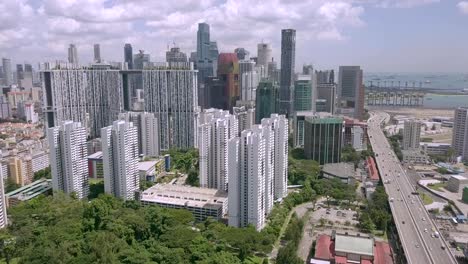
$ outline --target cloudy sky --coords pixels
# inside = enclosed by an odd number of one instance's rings
[[[134,50],[142,49],[151,54],[152,61],[162,61],[168,46],[175,42],[186,53],[195,50],[197,23],[206,21],[211,27],[211,38],[217,41],[220,52],[231,52],[237,47],[244,47],[256,56],[256,44],[261,42],[272,43],[275,59],[279,61],[281,28],[297,29],[296,66],[309,62],[320,68],[335,68],[339,65],[361,65],[367,72],[468,72],[468,1],[436,0],[224,0],[8,0],[0,0],[0,56],[12,58],[13,63],[37,63],[43,61],[66,60],[68,43],[77,44],[80,62],[89,63],[92,57],[92,44],[101,43],[101,56],[108,61],[123,61],[123,43],[132,43]]]

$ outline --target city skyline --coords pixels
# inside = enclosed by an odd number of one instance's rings
[[[222,2],[206,0],[201,3],[190,1],[171,3],[155,3],[143,1],[138,5],[116,1],[91,1],[69,2],[30,0],[15,1],[7,0],[0,3],[0,10],[17,15],[0,17],[0,36],[0,56],[12,59],[12,64],[27,62],[34,64],[45,61],[67,60],[67,47],[72,43],[77,45],[80,62],[89,63],[93,61],[93,45],[99,43],[101,47],[101,58],[108,61],[123,61],[123,47],[125,43],[131,43],[135,51],[141,49],[150,54],[154,61],[164,61],[166,51],[176,43],[186,55],[196,50],[196,33],[199,21],[210,24],[212,39],[217,40],[220,52],[232,52],[239,47],[245,48],[252,56],[256,56],[257,45],[262,42],[271,44],[274,61],[280,61],[281,34],[280,29],[293,28],[297,30],[297,52],[296,67],[309,63],[319,69],[336,68],[340,65],[360,65],[368,72],[461,72],[468,67],[468,55],[462,51],[468,42],[462,27],[468,20],[468,1],[411,0],[393,1],[384,0],[368,1],[306,1],[299,4],[275,1],[267,5],[257,2],[243,5],[243,1],[230,1]],[[157,14],[147,10],[158,10]]]

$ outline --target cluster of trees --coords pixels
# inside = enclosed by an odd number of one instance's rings
[[[361,229],[368,232],[371,232],[377,229],[379,230],[386,231],[389,224],[391,220],[391,215],[389,206],[388,201],[388,197],[383,186],[377,186],[375,191],[372,195],[367,207],[361,214],[359,218],[360,226]]]
[[[284,237],[285,242],[286,240],[286,245],[279,250],[276,261],[277,264],[301,264],[304,262],[297,256],[297,252],[300,240],[301,240],[304,226],[304,221],[298,218],[295,212],[292,216],[287,228]]]
[[[34,181],[44,178],[49,179],[53,178],[52,177],[51,172],[51,170],[50,166],[42,170],[40,170],[33,174],[35,175],[33,177]]]
[[[264,255],[270,252],[276,237],[267,231],[257,232],[253,227],[243,228],[232,228],[213,220],[196,223],[191,213],[185,210],[166,209],[155,206],[142,207],[134,201],[124,202],[108,195],[101,195],[96,199],[89,201],[80,201],[64,195],[42,197],[23,203],[10,209],[11,225],[0,233],[0,252],[7,263],[121,263],[183,263],[212,264],[218,263],[231,264],[249,263],[248,260],[255,255]]]
[[[331,199],[342,201],[347,201],[349,205],[355,201],[356,201],[356,191],[357,185],[352,185],[344,183],[337,179],[322,179],[318,180],[311,181],[311,187],[317,195],[324,196],[327,200],[328,205]]]
[[[451,162],[453,159],[454,161],[455,151],[453,148],[450,148],[446,151],[448,152],[444,155],[429,155],[429,156],[432,160],[433,161],[437,163],[440,162]]]
[[[198,149],[190,148],[192,149],[172,149],[167,152],[171,157],[171,168],[181,172],[187,174],[188,176],[186,180],[186,184],[193,186],[199,186],[199,175],[198,177],[199,169],[199,165],[198,161],[199,157]]]
[[[344,162],[349,162],[354,164],[356,169],[357,168],[360,161],[363,160],[367,159],[367,157],[372,156],[374,156],[371,145],[368,145],[366,150],[361,150],[363,151],[358,152],[350,145],[346,145],[342,150],[341,160]]]
[[[303,148],[296,148],[291,150],[288,162],[288,180],[289,184],[296,185],[303,185],[307,180],[311,181],[312,180],[317,179],[320,171],[320,166],[316,161],[312,160],[307,160]]]
[[[388,139],[398,159],[401,161],[403,160],[403,155],[400,146],[400,142],[401,142],[403,138],[401,134],[395,134],[395,135],[388,137]]]

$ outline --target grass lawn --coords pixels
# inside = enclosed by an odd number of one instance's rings
[[[424,205],[428,205],[433,203],[433,199],[428,195],[424,193],[420,192],[420,196],[423,201]]]
[[[447,185],[447,183],[436,183],[434,184],[428,184],[427,187],[434,190],[442,192],[444,192],[444,189]]]

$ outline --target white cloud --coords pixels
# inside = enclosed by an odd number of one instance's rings
[[[462,1],[458,3],[457,6],[459,9],[463,14],[468,14],[468,1]]]
[[[153,60],[162,59],[168,43],[176,42],[184,52],[195,51],[197,23],[204,22],[210,23],[212,39],[217,40],[220,51],[232,52],[235,47],[246,47],[252,54],[256,54],[256,44],[263,41],[271,43],[279,61],[280,33],[281,28],[296,28],[299,41],[341,41],[352,37],[348,35],[350,29],[362,27],[367,24],[363,20],[365,8],[373,6],[386,7],[410,7],[434,2],[438,0],[272,0],[268,1],[260,0],[106,0],[0,0],[0,56],[7,56],[19,61],[28,60],[40,61],[66,58],[66,48],[69,43],[76,43],[83,61],[91,60],[92,43],[100,43],[103,57],[110,60],[122,60],[123,46],[126,42],[132,43],[134,50],[143,49],[150,53]]]

